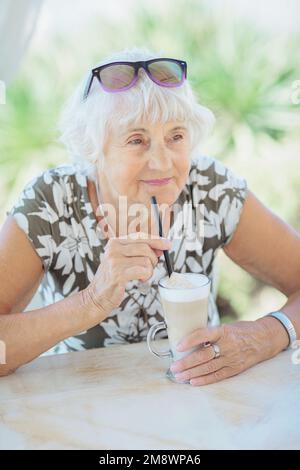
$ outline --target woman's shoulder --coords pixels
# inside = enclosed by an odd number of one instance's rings
[[[83,171],[79,166],[70,164],[63,164],[43,171],[30,181],[28,184],[34,186],[38,185],[52,187],[56,184],[64,185],[69,182],[73,181],[72,182],[80,186],[87,187],[87,180],[86,176]]]
[[[196,185],[203,190],[210,191],[215,188],[219,195],[226,189],[234,189],[247,190],[247,182],[245,178],[234,171],[218,159],[208,155],[198,155],[192,159],[190,168],[188,184]]]
[[[248,186],[245,178],[241,176],[214,157],[204,155],[200,155],[192,160],[188,183],[189,190],[192,194],[193,206],[200,205],[207,226],[206,231],[207,237],[216,237],[216,244],[224,244],[230,240],[238,223],[243,206],[246,199]]]
[[[61,206],[66,203],[71,204],[78,198],[80,199],[87,189],[87,177],[77,165],[72,165],[64,164],[44,170],[28,181],[19,195],[18,201],[16,206],[22,207],[37,204],[44,206],[45,204],[50,206],[54,209],[57,205]]]
[[[217,175],[223,177],[227,175],[233,175],[234,173],[231,168],[224,163],[218,159],[212,156],[203,154],[200,154],[193,157],[191,161],[190,176],[195,176],[200,173],[213,176]]]
[[[13,215],[20,213],[28,217],[39,214],[41,217],[49,219],[49,222],[54,222],[58,216],[65,214],[67,209],[77,205],[81,207],[85,206],[86,199],[85,194],[87,191],[87,178],[79,167],[72,165],[60,165],[43,171],[26,183],[10,212]],[[79,211],[72,211],[76,213]]]
[[[213,167],[213,166],[217,161],[217,159],[209,155],[203,154],[196,154],[198,155],[194,155],[191,161],[191,170],[195,170],[196,168],[200,170],[201,169],[204,171],[208,170],[208,169]]]
[[[89,228],[93,221],[88,221],[89,217],[89,207],[87,203],[87,181],[86,177],[78,167],[73,165],[58,165],[60,166],[45,170],[32,179],[26,184],[12,208],[7,213],[7,215],[12,215],[19,226],[26,234],[39,255],[42,258],[45,270],[49,270],[54,259],[56,247],[60,246],[63,240],[72,235],[72,231],[69,227],[73,226],[77,227],[76,223],[86,223]]]

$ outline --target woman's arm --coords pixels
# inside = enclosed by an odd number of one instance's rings
[[[93,280],[87,288],[47,307],[24,313],[18,312],[16,308],[25,308],[43,274],[42,263],[23,231],[19,228],[11,216],[5,223],[0,234],[0,339],[6,346],[6,364],[0,364],[0,376],[4,376],[15,370],[21,365],[30,361],[62,340],[86,330],[102,322],[120,303],[124,295],[126,283],[134,279],[146,280],[152,276],[154,267],[163,250],[170,248],[170,241],[163,239],[119,239],[109,240],[106,246],[105,254]]]
[[[300,338],[300,238],[299,234],[270,211],[254,196],[252,192],[248,191],[239,223],[231,240],[224,248],[225,253],[235,262],[254,276],[275,287],[287,296],[288,300],[281,309],[289,318],[297,331],[297,338]],[[216,343],[220,350],[220,357],[216,358],[213,347],[199,348],[184,358],[173,363],[171,369],[179,380],[189,380],[192,385],[205,385],[217,382],[237,374],[258,363],[271,358],[287,347],[289,343],[289,338],[285,329],[277,319],[265,316],[255,321],[241,321],[216,327],[210,327],[197,330],[182,340],[178,350],[187,351],[204,343]]]
[[[232,239],[224,248],[225,253],[236,263],[255,277],[276,288],[288,297],[288,301],[281,309],[290,319],[296,330],[298,339],[300,335],[300,235],[290,226],[283,221],[259,201],[252,192],[248,191],[239,223]],[[269,326],[270,330],[274,329],[273,341],[278,340],[278,348],[286,343],[287,335],[282,325],[275,318],[265,317],[259,320]]]
[[[6,346],[6,364],[0,364],[0,377],[7,375],[13,372],[20,366],[32,360],[64,339],[77,334],[94,326],[104,320],[107,316],[109,312],[101,311],[98,303],[97,307],[87,295],[87,291],[82,291],[72,295],[65,299],[55,303],[47,307],[24,313],[15,313],[0,316],[0,339]]]
[[[18,226],[13,216],[9,216],[3,225],[0,232],[0,315],[5,314],[9,314],[14,312],[23,311],[31,300],[37,289],[43,277],[43,271],[42,262],[22,230]]]
[[[21,365],[30,361],[62,340],[70,336],[75,335],[101,322],[107,315],[106,311],[101,312],[100,303],[96,307],[89,297],[87,290],[75,294],[66,299],[47,307],[28,312],[22,313],[34,294],[43,276],[42,262],[24,233],[17,225],[14,218],[10,216],[6,221],[0,233],[0,330],[0,340],[6,345],[6,364],[0,364],[0,377],[12,372]]]

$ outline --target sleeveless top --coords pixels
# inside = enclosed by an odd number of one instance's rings
[[[94,214],[87,190],[87,177],[82,169],[74,165],[62,165],[55,168],[45,171],[26,185],[17,202],[7,214],[13,215],[19,227],[23,230],[42,261],[44,272],[44,277],[39,289],[45,306],[64,298],[87,287],[92,280],[102,259],[107,241],[101,234],[101,230]],[[208,310],[209,325],[219,325],[219,316],[216,304],[216,282],[215,261],[218,250],[230,241],[238,224],[247,191],[247,182],[217,160],[209,156],[199,155],[197,159],[192,160],[188,179],[176,202],[179,211],[167,237],[173,241],[170,254],[174,269],[178,272],[202,273],[208,276],[211,282]],[[161,278],[167,275],[163,255],[159,260],[151,279],[145,283],[133,280],[127,284],[124,298],[119,307],[113,310],[109,316],[98,325],[76,336],[67,339],[56,348],[56,352],[72,351],[112,345],[144,341],[150,326],[164,319],[158,292],[158,283]],[[184,211],[189,206],[195,230],[198,219],[202,221],[200,243],[191,240],[183,228]]]

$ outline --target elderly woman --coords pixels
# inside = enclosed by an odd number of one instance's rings
[[[162,250],[169,250],[174,271],[204,273],[210,278],[212,287],[209,302],[209,326],[183,339],[180,346],[183,350],[208,342],[219,347],[199,348],[183,359],[176,361],[172,368],[178,378],[188,380],[193,385],[204,385],[224,379],[272,357],[292,344],[300,334],[300,236],[263,205],[247,187],[247,182],[213,158],[201,154],[199,147],[213,120],[212,112],[198,104],[186,77],[186,63],[181,60],[160,57],[145,50],[133,49],[113,56],[94,69],[76,91],[66,107],[62,121],[62,139],[74,159],[74,164],[48,170],[29,183],[8,215],[0,234],[0,338],[7,347],[6,364],[0,365],[0,373],[3,377],[55,345],[62,342],[69,351],[142,341],[146,338],[149,327],[163,319],[157,288],[159,279],[167,275]],[[254,276],[275,287],[288,297],[280,312],[268,312],[255,322],[243,321],[220,326],[215,300],[216,290],[214,271],[215,258],[220,248],[235,262]],[[137,203],[150,211],[151,196],[155,196],[159,204],[170,209],[164,220],[164,237],[153,236],[155,229],[151,218],[142,218],[138,224],[131,211]],[[190,240],[185,229],[176,237],[176,224],[184,206],[190,203],[195,220],[202,220],[203,231],[200,244]],[[39,286],[44,300],[43,308],[22,313]],[[180,209],[176,216],[172,208],[176,205]]]

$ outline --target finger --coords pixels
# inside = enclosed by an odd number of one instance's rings
[[[211,343],[216,342],[222,337],[223,331],[223,326],[217,326],[215,327],[199,328],[192,333],[181,340],[177,346],[177,351],[185,351],[197,346],[206,342],[210,342]]]
[[[216,371],[210,374],[195,378],[190,380],[190,384],[194,386],[198,386],[207,385],[219,382],[225,379],[237,374],[239,372],[234,372],[228,367],[223,367],[223,368]]]
[[[215,357],[215,353],[212,347],[206,348],[199,348],[185,357],[181,359],[174,362],[170,368],[172,372],[181,372],[197,365],[205,363],[212,360]]]
[[[123,274],[125,282],[127,282],[133,280],[140,280],[141,282],[145,282],[152,277],[153,271],[152,267],[148,267],[136,266],[129,266],[124,270]]]
[[[170,249],[172,245],[171,241],[165,238],[161,237],[153,238],[155,237],[149,238],[149,235],[147,235],[147,238],[141,236],[141,232],[138,232],[136,237],[135,239],[135,234],[129,234],[131,235],[125,238],[119,238],[115,240],[118,240],[122,245],[127,245],[131,243],[146,243],[153,248],[161,250],[166,250]]]
[[[184,371],[185,372],[176,373],[175,375],[176,379],[183,380],[188,380],[213,373],[224,367],[224,363],[223,358],[219,358],[211,360],[205,364],[201,364]]]
[[[154,249],[153,250],[158,258],[161,256],[162,256],[163,252],[162,250]]]
[[[131,257],[126,257],[121,260],[120,261],[120,268],[122,265],[125,270],[126,268],[134,266],[139,267],[146,268],[152,271],[153,273],[153,266],[151,261],[148,257],[142,256],[133,256]]]
[[[144,257],[148,257],[152,263],[153,267],[155,267],[158,261],[157,257],[153,250],[147,244],[143,244],[139,243],[139,244],[120,245],[120,251],[124,256],[129,257],[138,257],[136,256]]]

